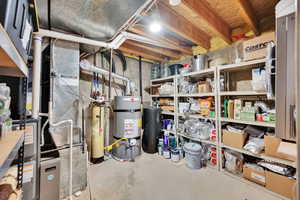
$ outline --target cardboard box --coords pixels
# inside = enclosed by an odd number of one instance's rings
[[[198,93],[208,93],[212,92],[212,89],[209,83],[205,81],[201,81],[203,82],[199,82],[198,85]]]
[[[265,186],[266,184],[266,175],[264,170],[262,171],[256,170],[246,166],[245,164],[243,167],[243,176],[244,178],[261,185]]]
[[[294,195],[293,189],[296,182],[296,180],[268,171],[266,171],[266,188],[273,192],[277,193],[281,195],[291,199]]]
[[[292,143],[284,142],[280,139],[274,136],[264,136],[265,148],[265,154],[269,156],[275,157],[291,161],[296,161],[296,158],[295,153],[293,153],[289,155],[288,152],[297,152],[297,149],[296,144]],[[281,144],[282,143],[283,143],[283,146],[288,147],[289,151],[286,152],[288,153],[283,153],[284,151],[280,150],[282,151],[278,152],[278,149]]]
[[[252,87],[251,80],[240,80],[236,82],[236,91],[252,91]]]
[[[223,136],[222,138],[223,144],[233,147],[238,148],[243,148],[243,147],[245,144],[248,134],[246,133],[241,134],[235,133],[233,133],[227,130],[223,130]]]
[[[258,59],[262,59],[266,57],[267,53],[267,49],[266,48],[268,43],[273,41],[274,43],[275,39],[275,34],[274,32],[270,32],[246,41],[244,42],[243,43],[243,55],[244,59],[242,60],[246,61]]]

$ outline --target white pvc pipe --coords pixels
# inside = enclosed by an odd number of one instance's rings
[[[34,34],[39,36],[53,38],[69,41],[79,43],[86,44],[94,46],[104,47],[107,48],[111,48],[110,43],[99,41],[89,39],[72,35],[58,32],[41,29],[37,32]]]
[[[32,116],[34,119],[38,119],[39,115],[40,103],[40,91],[41,71],[41,64],[42,44],[42,38],[37,36],[36,35],[33,39],[34,51],[33,71],[32,93]]]
[[[80,68],[84,70],[94,72],[99,73],[103,75],[109,75],[109,71],[92,65],[86,60],[82,60],[80,63]],[[130,81],[129,78],[125,77],[115,73],[112,73],[112,77],[122,80],[129,82]]]
[[[90,46],[104,47],[110,49],[118,49],[127,39],[136,41],[161,47],[165,47],[165,45],[157,41],[154,41],[146,37],[131,33],[127,32],[122,32],[111,42],[106,42],[89,39],[68,34],[59,32],[40,29],[39,32],[34,33],[36,36],[54,38],[69,41],[83,44],[92,45]]]
[[[73,182],[72,184],[73,178],[73,165],[72,167],[73,161],[73,152],[72,154],[73,148],[73,120],[69,119],[70,120],[65,120],[55,123],[53,123],[52,103],[50,100],[49,105],[49,122],[50,126],[57,126],[61,125],[65,123],[70,123],[70,150],[69,148],[70,156],[69,155],[70,162],[70,166],[69,175],[70,173],[69,180],[69,199],[72,200],[72,192]]]
[[[92,65],[86,60],[82,60],[80,63],[80,68],[83,70],[91,72],[99,73],[105,75],[109,75],[109,71],[106,70]],[[130,95],[131,91],[130,84],[131,84],[131,80],[128,78],[115,73],[111,73],[111,76],[114,78],[120,79],[121,80],[126,81],[126,95]]]

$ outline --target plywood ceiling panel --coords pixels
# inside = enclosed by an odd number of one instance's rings
[[[239,27],[245,23],[239,14],[239,8],[238,8],[232,4],[232,2],[228,0],[205,0],[215,12],[216,13],[220,16],[228,23],[231,28],[235,28]],[[264,1],[266,0],[261,0]]]
[[[280,1],[278,0],[251,0],[248,2],[250,2],[255,13],[256,13],[257,19],[261,19],[260,20],[269,16],[270,16],[274,15],[275,11],[274,12],[275,5]]]

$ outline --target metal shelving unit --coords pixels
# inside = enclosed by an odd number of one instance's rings
[[[0,23],[0,53],[1,57],[0,62],[0,74],[3,75],[11,76],[24,77],[28,76],[28,68],[22,57],[21,57],[16,48],[12,42],[6,31]]]
[[[19,96],[21,108],[20,109],[20,130],[18,133],[14,132],[9,134],[10,135],[0,141],[0,146],[4,154],[2,153],[3,158],[1,158],[0,173],[0,178],[2,178],[12,163],[13,160],[17,159],[17,174],[18,188],[22,188],[23,178],[24,152],[24,132],[26,124],[26,106],[27,84],[28,68],[26,63],[23,59],[14,45],[6,31],[0,23],[0,53],[1,57],[0,62],[0,74],[4,76],[9,76],[20,77],[21,81]]]
[[[276,127],[275,123],[252,121],[237,120],[233,119],[225,118],[221,116],[221,104],[222,106],[221,98],[224,96],[257,96],[259,97],[267,95],[267,92],[245,91],[220,91],[220,73],[228,71],[228,72],[237,71],[248,70],[255,67],[260,66],[267,62],[267,59],[261,59],[252,61],[226,65],[218,66],[198,72],[191,72],[186,74],[174,76],[153,80],[151,82],[152,85],[163,82],[173,80],[175,87],[174,96],[166,96],[174,98],[175,108],[175,112],[173,113],[163,111],[162,114],[165,115],[170,115],[174,116],[174,120],[177,128],[176,131],[165,131],[178,137],[183,137],[193,141],[195,141],[216,146],[217,150],[218,164],[217,166],[207,166],[219,171],[221,173],[234,178],[248,184],[261,189],[273,195],[281,198],[286,200],[286,198],[282,196],[270,191],[264,187],[243,178],[243,177],[229,173],[223,169],[221,163],[223,162],[222,157],[222,149],[226,148],[247,155],[257,158],[278,163],[284,164],[296,168],[296,163],[294,162],[265,155],[264,153],[260,154],[254,154],[248,151],[228,146],[222,143],[222,123],[233,123],[251,125],[263,127],[275,128]],[[180,117],[185,118],[187,117],[192,118],[205,119],[214,121],[216,126],[217,132],[217,140],[215,141],[202,140],[200,139],[190,137],[178,132],[178,122]],[[178,106],[179,98],[183,98],[186,97],[191,97],[189,98],[198,97],[215,97],[215,106],[216,118],[208,117],[195,114],[185,113],[178,113]],[[178,94],[178,79],[184,77],[203,77],[214,74],[215,82],[215,92],[210,93],[194,94]],[[153,98],[163,97],[164,96],[158,95],[152,95]]]
[[[10,167],[13,161],[14,161],[18,154],[19,149],[22,147],[24,140],[24,131],[14,131],[10,133],[9,132],[8,136],[2,139],[1,138],[0,145],[1,149],[0,162],[0,179],[5,175],[7,171]]]
[[[238,120],[226,118],[220,118],[220,121],[223,122],[231,122],[233,123],[244,124],[257,126],[266,127],[270,127],[275,128],[276,124],[274,123],[263,122],[253,121],[248,121]]]
[[[218,96],[218,104],[219,102],[218,111],[218,118],[219,128],[218,132],[219,142],[219,154],[222,154],[222,149],[226,148],[246,155],[265,160],[283,164],[296,168],[296,163],[286,160],[268,156],[263,153],[259,154],[255,154],[246,150],[232,147],[222,143],[222,124],[227,122],[241,124],[251,125],[263,127],[275,128],[276,127],[275,123],[262,122],[256,121],[248,121],[225,118],[221,116],[221,97],[226,96],[267,96],[267,92],[245,91],[220,91],[220,80],[218,79],[218,92],[217,90]],[[257,60],[235,64],[226,65],[217,67],[218,75],[219,77],[221,72],[227,72],[247,70],[260,66],[267,62],[267,59],[261,59]],[[236,179],[240,181],[253,186],[261,189],[273,195],[282,199],[288,199],[284,197],[267,189],[266,188],[248,180],[239,175],[231,174],[221,167],[219,169],[221,173]],[[221,155],[219,162],[223,162]]]

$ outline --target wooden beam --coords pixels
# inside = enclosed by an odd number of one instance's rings
[[[131,44],[125,43],[123,43],[119,49],[119,50],[132,54],[146,58],[151,60],[158,61],[162,62],[167,60],[166,57],[165,57],[160,54],[154,53],[148,50],[140,48],[140,47]]]
[[[234,2],[239,9],[239,12],[240,14],[243,18],[246,24],[249,26],[256,36],[260,34],[258,22],[257,18],[251,5],[249,1],[250,0],[232,0],[232,2]]]
[[[210,41],[211,37],[206,33],[200,29],[194,26],[191,22],[187,20],[183,17],[177,14],[177,13],[167,6],[161,3],[160,2],[158,7],[161,18],[161,20],[164,26],[168,29],[184,38],[193,42],[198,45],[204,47],[202,48],[209,49],[210,47]]]
[[[154,35],[149,33],[142,27],[133,27],[129,29],[134,33],[138,34],[153,40],[159,42],[164,45],[165,45],[165,48],[176,50],[189,55],[193,55],[192,48],[187,47],[183,47],[180,43],[180,41],[176,40],[176,41],[169,37],[170,38],[167,38],[160,34],[154,36]]]
[[[209,29],[214,35],[219,37],[229,44],[232,43],[231,34],[231,29],[229,25],[218,15],[215,12],[206,1],[202,0],[182,0],[182,1],[179,5],[170,7],[174,10],[179,14],[184,17],[196,26],[197,26],[200,22],[203,27],[202,23],[209,28]],[[168,5],[168,1],[164,0],[161,1],[166,5],[167,3]]]
[[[144,49],[151,51],[155,53],[161,54],[172,58],[179,59],[181,55],[178,52],[163,48],[150,45],[141,43],[139,42],[127,40],[125,43],[128,44],[130,44],[141,48]]]

